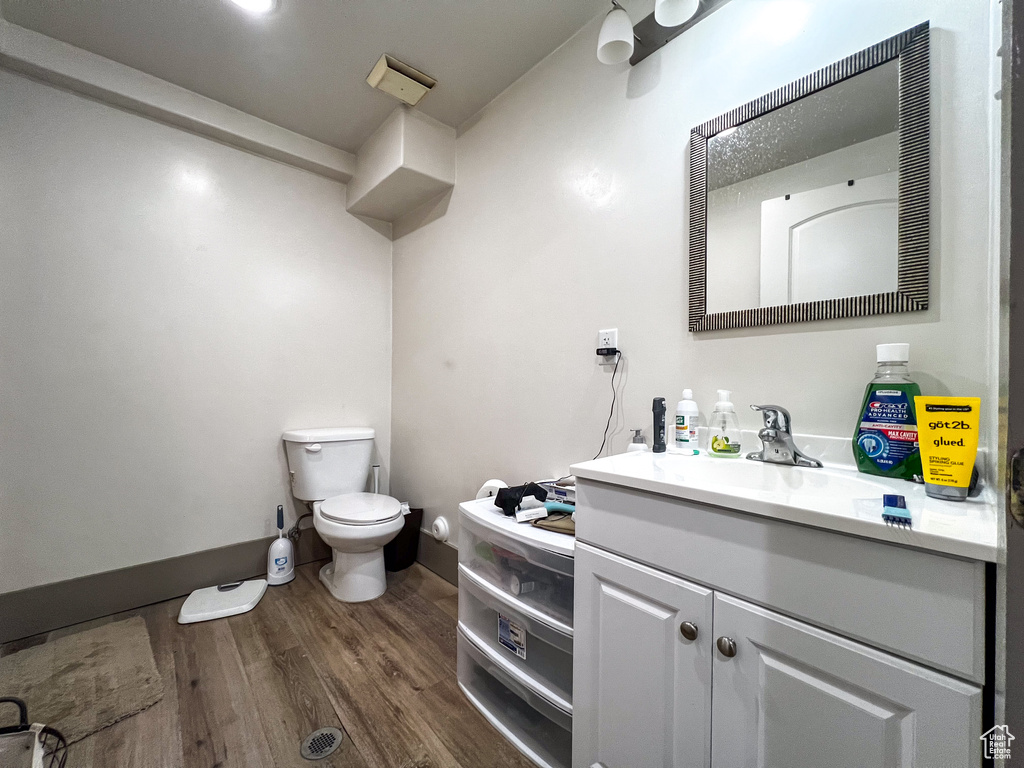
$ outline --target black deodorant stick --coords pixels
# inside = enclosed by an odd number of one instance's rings
[[[666,427],[666,409],[665,398],[661,397],[656,397],[653,401],[652,409],[653,413],[653,429],[654,441],[652,450],[656,453],[661,453],[666,451],[666,437],[665,433]]]

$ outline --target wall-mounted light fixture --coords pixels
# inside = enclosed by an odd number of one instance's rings
[[[597,52],[597,57],[600,62],[607,65],[619,64],[627,60],[632,56],[634,48],[634,37],[632,21],[625,10],[616,1],[612,0],[612,9],[606,16],[602,24],[599,34]]]
[[[700,0],[656,0],[654,14],[656,22],[663,27],[674,27],[679,26],[690,20],[696,13],[700,5]]]
[[[635,65],[665,45],[673,39],[725,4],[729,0],[656,0],[655,10],[634,27],[627,13],[616,0],[612,0],[613,7],[604,20],[599,33],[597,55],[600,62],[606,64],[618,64],[628,59],[631,65]]]

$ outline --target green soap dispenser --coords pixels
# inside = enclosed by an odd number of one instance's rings
[[[741,448],[741,434],[735,409],[731,399],[731,390],[718,390],[718,400],[709,422],[709,454],[713,456],[733,458],[740,456]]]
[[[853,440],[853,450],[859,471],[869,474],[912,480],[914,475],[922,475],[922,467],[918,441],[915,400],[921,393],[919,386],[908,377],[909,345],[905,343],[877,345],[877,370],[875,376],[867,386]]]

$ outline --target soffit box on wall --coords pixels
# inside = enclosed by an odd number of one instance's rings
[[[456,130],[403,105],[395,110],[361,147],[356,156],[356,171],[347,189],[347,210],[351,213],[388,222],[392,222],[452,189],[456,178]]]
[[[400,0],[278,0],[273,12],[257,17],[224,0],[190,0],[126,2],[119,0],[1,0],[8,21],[124,64],[331,146],[354,153],[393,110],[394,102],[364,83],[371,65],[386,51],[441,82],[422,103],[423,112],[445,124],[457,126],[464,123],[600,12],[607,0],[561,0],[551,3],[492,0],[447,0],[443,3]],[[628,5],[653,5],[653,0],[622,0]]]
[[[449,191],[455,185],[455,129],[404,106],[395,110],[361,147],[357,156],[300,135],[137,70],[0,19],[0,67],[20,72],[112,105],[347,184],[348,212],[391,223]]]
[[[356,159],[352,154],[296,133],[138,70],[6,21],[0,16],[0,66],[168,124],[176,126],[241,149],[345,183],[352,177]]]

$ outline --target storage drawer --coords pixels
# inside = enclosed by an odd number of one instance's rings
[[[550,702],[521,684],[494,663],[460,630],[458,636],[458,684],[470,700],[498,730],[529,758],[547,768],[569,768],[571,764],[572,746],[572,718]]]
[[[464,568],[541,613],[568,627],[572,626],[573,604],[573,578],[574,562],[572,558],[534,546],[483,526],[463,513],[460,517],[460,532],[459,562]]]
[[[460,568],[459,583],[459,621],[486,649],[552,693],[556,704],[567,711],[572,712],[572,689],[573,641],[572,637],[532,617],[529,612],[522,610],[517,599],[506,596],[495,588],[481,584],[464,570]]]

